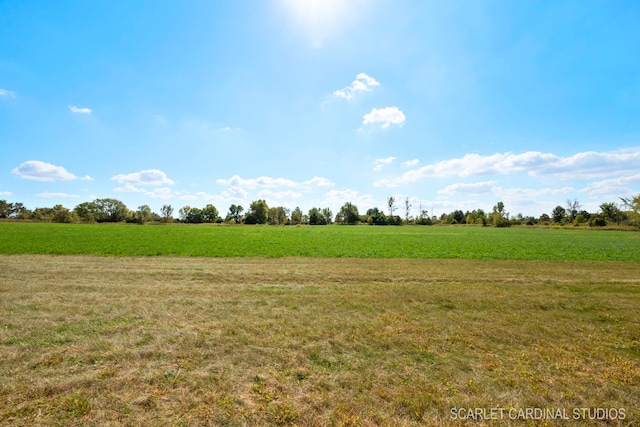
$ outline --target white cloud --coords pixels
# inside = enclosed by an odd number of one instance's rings
[[[143,194],[148,197],[158,199],[169,199],[175,195],[169,187],[154,188],[153,190],[148,190],[144,188],[137,187],[130,184],[126,184],[122,187],[114,188],[114,191],[119,192],[139,193]]]
[[[363,116],[363,126],[370,125],[379,124],[383,129],[387,128],[392,124],[402,126],[406,119],[406,117],[403,112],[393,105],[392,107],[387,107],[380,109],[373,108],[371,112]]]
[[[3,191],[5,192],[0,192],[0,196],[11,196],[12,194],[12,192],[8,191]]]
[[[497,181],[485,181],[487,182],[469,183],[458,183],[450,185],[438,191],[437,194],[451,195],[458,194],[480,194],[487,193],[491,192],[495,190],[497,185]]]
[[[638,193],[638,189],[640,186],[640,174],[636,174],[634,175],[621,177],[593,182],[580,191],[588,194],[589,198],[595,198],[602,199],[608,197],[612,199],[618,199],[618,197],[624,197],[627,195],[634,195]]]
[[[267,198],[284,199],[282,198],[291,199],[295,199],[303,197],[302,193],[291,191],[293,190],[281,191],[276,191],[276,192],[269,190],[263,190],[258,193],[260,198]]]
[[[74,180],[79,179],[77,176],[69,172],[63,167],[35,160],[31,160],[23,163],[18,167],[12,170],[12,172],[24,179],[49,182],[63,180]],[[82,180],[92,180],[90,176],[85,176]]]
[[[92,112],[92,110],[88,108],[85,107],[69,106],[69,110],[74,113],[85,114],[91,114]]]
[[[415,165],[419,164],[419,159],[415,159],[403,162],[402,161],[402,166],[408,167],[417,166]]]
[[[566,157],[562,157],[551,153],[527,152],[519,154],[508,153],[497,153],[490,155],[468,154],[461,158],[456,158],[424,166],[418,169],[411,170],[392,180],[382,179],[373,184],[378,187],[392,187],[422,180],[428,178],[454,176],[466,177],[480,175],[506,175],[520,173],[525,173],[531,176],[552,176],[564,179],[578,178],[589,179],[628,172],[637,172],[640,168],[640,147],[622,152],[585,152]]]
[[[385,158],[375,159],[373,169],[375,171],[379,171],[383,169],[385,165],[391,164],[396,158],[397,157],[389,157]]]
[[[38,194],[37,195],[37,196],[45,198],[77,198],[81,197],[79,195],[63,193],[61,192],[43,192]]]
[[[347,87],[333,92],[333,96],[339,98],[350,100],[354,98],[357,92],[366,91],[370,91],[372,87],[379,86],[379,82],[373,78],[364,73],[359,73],[354,81]]]
[[[122,184],[139,185],[173,185],[174,181],[168,178],[164,172],[156,169],[149,170],[141,170],[143,171],[127,174],[119,174],[112,177],[111,180]]]
[[[284,178],[275,178],[264,176],[253,179],[244,179],[237,175],[235,175],[228,179],[218,179],[217,184],[226,185],[242,188],[254,189],[259,187],[262,188],[277,188],[282,187],[286,188],[307,189],[314,187],[320,187],[333,186],[334,184],[329,180],[325,178],[316,176],[309,180],[301,182],[296,182],[292,180]]]
[[[15,92],[3,89],[0,89],[0,97],[3,97],[16,98],[17,94]]]

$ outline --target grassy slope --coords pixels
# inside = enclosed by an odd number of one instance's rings
[[[378,258],[472,259],[605,260],[640,261],[640,233],[613,231],[531,229],[521,228],[502,229],[474,227],[431,227],[409,226],[400,227],[342,226],[306,227],[190,226],[84,225],[0,222],[0,254],[76,254],[138,256],[172,255],[179,256],[231,257],[245,256],[274,257],[292,256]]]
[[[614,421],[607,425],[634,425],[640,421],[640,263],[596,262],[329,259],[309,258],[262,259],[150,258],[61,257],[29,256],[0,256],[0,372],[5,381],[0,381],[0,425],[369,425],[409,426],[449,424],[450,407],[561,408],[626,408],[625,423]],[[512,425],[541,425],[538,421],[518,420]],[[602,421],[586,421],[577,425],[602,425]]]

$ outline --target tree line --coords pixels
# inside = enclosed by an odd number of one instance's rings
[[[122,201],[106,198],[81,203],[71,209],[58,205],[30,210],[21,203],[12,203],[0,199],[0,219],[9,219],[64,223],[105,223],[122,222],[142,224],[151,222],[162,223],[213,223],[291,225],[306,224],[311,225],[346,224],[394,225],[413,224],[422,225],[445,224],[469,224],[499,227],[508,227],[512,225],[585,225],[594,226],[617,225],[640,225],[640,194],[630,198],[620,198],[620,203],[613,202],[601,203],[598,212],[592,213],[585,211],[577,200],[567,200],[565,204],[556,206],[549,214],[545,213],[537,217],[518,215],[512,216],[506,210],[503,202],[498,202],[489,213],[479,209],[468,211],[456,210],[438,217],[421,208],[418,217],[411,216],[411,204],[408,197],[403,201],[404,217],[396,214],[398,209],[394,196],[387,199],[386,213],[377,207],[371,208],[361,215],[356,204],[347,201],[334,216],[330,208],[313,207],[306,214],[298,207],[292,210],[281,206],[269,207],[264,199],[251,202],[247,210],[241,205],[232,204],[223,219],[215,205],[208,204],[202,208],[185,206],[178,210],[176,219],[174,208],[168,204],[163,205],[158,214],[147,205],[142,205],[131,211]]]

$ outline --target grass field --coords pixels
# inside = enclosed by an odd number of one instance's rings
[[[584,230],[504,229],[469,227],[272,227],[84,225],[0,223],[0,301],[0,425],[225,425],[372,426],[471,425],[640,425],[640,233]],[[495,420],[453,420],[451,411],[461,408],[488,411],[495,407],[509,412]],[[526,418],[526,409],[565,415],[569,420]],[[599,409],[607,410],[608,420],[591,420]]]
[[[640,261],[640,233],[619,231],[597,231],[590,229],[551,229],[472,227],[459,226],[437,227],[412,226],[394,227],[347,226],[289,227],[257,226],[178,225],[140,226],[135,225],[22,223],[0,222],[0,254],[31,254],[145,256],[262,257],[321,257],[459,259],[569,260],[601,260]]]

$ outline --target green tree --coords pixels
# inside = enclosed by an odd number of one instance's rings
[[[13,218],[20,219],[29,219],[31,215],[32,212],[21,203],[14,203],[13,205],[11,217]]]
[[[640,194],[629,198],[620,198],[626,208],[629,209],[628,215],[633,221],[636,225],[640,227]]]
[[[213,205],[211,204],[207,204],[201,211],[202,221],[208,223],[213,223],[218,221],[219,217],[217,208]]]
[[[491,221],[494,227],[510,227],[511,224],[509,220],[509,213],[505,211],[504,202],[500,201],[493,207],[493,211],[491,215]]]
[[[5,200],[0,200],[0,218],[8,218],[12,215],[13,211],[13,204],[8,202]]]
[[[303,215],[301,210],[298,206],[292,211],[291,216],[291,223],[295,225],[302,223],[302,217]]]
[[[120,201],[115,199],[106,198],[104,199],[97,199],[93,202],[96,208],[96,222],[119,222],[124,221],[128,212],[126,205]]]
[[[564,222],[567,217],[566,209],[559,205],[552,210],[551,217],[554,223],[558,223],[559,224]]]
[[[242,220],[242,213],[244,209],[241,205],[232,204],[229,208],[229,212],[227,216],[227,219],[229,222],[232,221],[237,224],[241,222]]]
[[[324,217],[323,217],[320,209],[316,207],[314,207],[309,210],[308,215],[309,220],[309,225],[324,225]]]
[[[58,204],[53,207],[51,221],[58,223],[70,223],[74,222],[74,220],[70,210],[66,208],[60,204]]]
[[[350,225],[356,224],[359,220],[359,216],[358,209],[355,205],[350,202],[346,202],[340,209],[340,210],[336,216],[336,223],[341,224],[352,224]]]
[[[331,224],[333,221],[333,216],[332,212],[330,208],[327,207],[322,209],[322,215],[324,218],[325,224]]]
[[[164,204],[166,205],[163,205],[160,211],[164,221],[167,222],[172,222],[173,218],[172,217],[174,211],[173,207],[169,204]]]
[[[202,209],[192,207],[187,205],[179,210],[180,220],[185,223],[200,223],[204,222],[202,213]]]
[[[86,223],[91,223],[96,222],[97,214],[97,207],[94,202],[83,202],[78,205],[74,208],[74,212],[80,221]]]
[[[289,217],[288,209],[281,206],[277,207],[268,209],[268,223],[272,225],[286,225],[289,220],[288,215]]]
[[[264,224],[268,221],[268,216],[269,208],[265,200],[261,199],[260,200],[252,202],[245,218],[245,223],[250,224]]]
[[[153,216],[151,208],[147,205],[146,204],[138,207],[138,209],[135,213],[135,214],[134,218],[136,223],[141,224],[143,224],[152,220]]]

